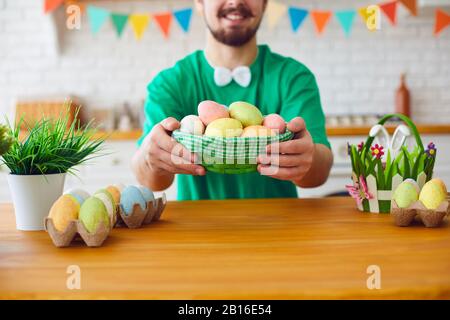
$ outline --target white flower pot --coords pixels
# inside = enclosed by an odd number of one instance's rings
[[[17,175],[9,174],[7,178],[9,184],[15,211],[17,229],[27,231],[44,230],[44,219],[48,214],[51,207],[56,200],[60,197],[63,192],[66,173],[60,174],[38,175]]]

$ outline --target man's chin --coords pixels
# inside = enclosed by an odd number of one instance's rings
[[[251,40],[252,40],[255,34],[256,34],[256,30],[238,30],[234,29],[236,30],[231,30],[215,32],[212,32],[213,37],[218,41],[226,45],[237,47],[241,46],[247,43]]]

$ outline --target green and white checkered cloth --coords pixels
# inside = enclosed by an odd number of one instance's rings
[[[172,137],[190,151],[198,154],[202,156],[202,164],[207,170],[222,173],[243,173],[256,171],[256,160],[258,155],[266,153],[265,148],[269,144],[291,140],[294,134],[286,129],[286,133],[271,137],[236,137],[228,138],[201,136],[185,133],[177,130],[173,132]]]

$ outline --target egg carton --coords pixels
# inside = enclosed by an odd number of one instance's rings
[[[428,209],[425,207],[421,201],[417,201],[412,204],[407,208],[399,208],[395,200],[393,200],[391,214],[393,218],[396,225],[401,227],[405,227],[410,226],[415,219],[420,219],[424,225],[428,228],[432,228],[437,227],[441,225],[444,219],[450,212],[449,201],[445,200],[434,210]]]
[[[93,233],[88,232],[83,223],[79,220],[72,220],[63,232],[56,229],[53,222],[53,219],[46,217],[45,220],[45,230],[47,231],[56,247],[67,247],[79,236],[84,242],[88,247],[100,247],[104,242],[110,233],[112,228],[106,227],[104,223],[100,223],[96,231]]]
[[[129,228],[140,228],[141,226],[149,224],[160,219],[167,203],[166,195],[163,192],[162,197],[147,202],[147,206],[145,210],[142,209],[139,204],[134,204],[131,214],[127,215],[125,213],[120,205],[118,207],[118,216],[116,226],[121,226],[125,225]]]

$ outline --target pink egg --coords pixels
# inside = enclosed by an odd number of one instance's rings
[[[198,113],[201,120],[205,125],[209,125],[212,121],[222,118],[229,118],[229,114],[228,110],[225,106],[209,100],[205,100],[207,101],[202,101],[198,106]]]
[[[264,117],[263,126],[275,130],[277,130],[279,134],[281,134],[285,132],[286,128],[286,123],[282,117],[280,115],[276,114],[271,114]]]

